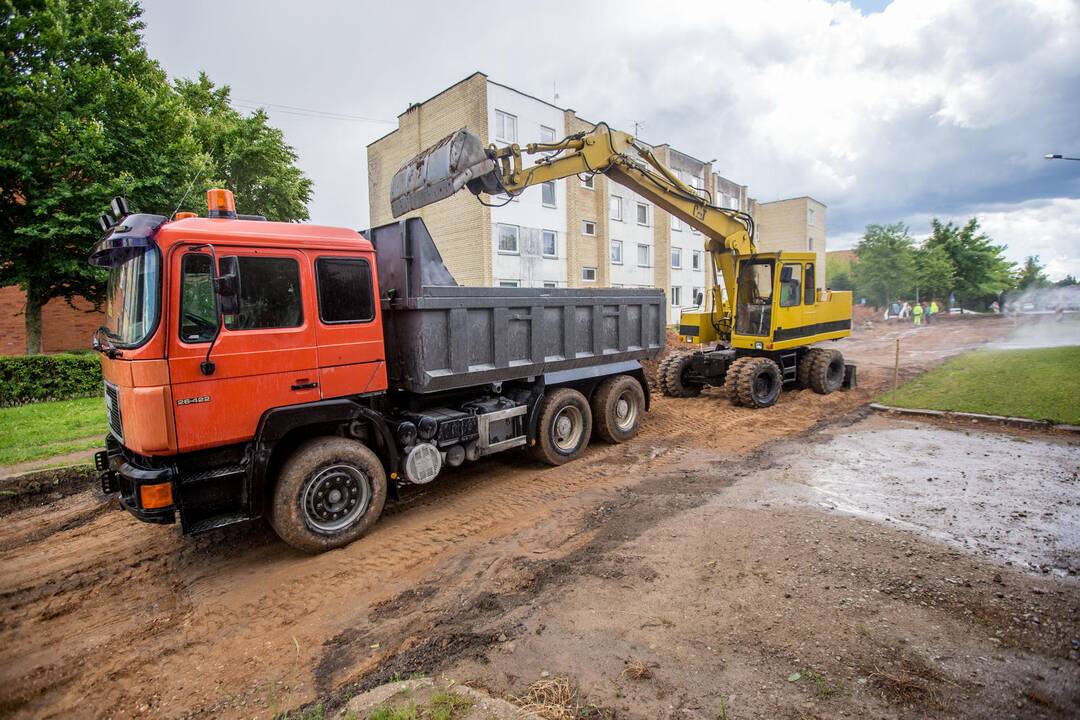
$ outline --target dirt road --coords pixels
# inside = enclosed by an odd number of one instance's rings
[[[666,669],[660,697],[628,703],[614,693],[609,661],[585,668],[569,624],[631,640],[638,653],[667,642],[663,631],[677,627],[696,654],[713,652],[692,637],[703,617],[680,608],[700,601],[683,576],[710,572],[725,581],[760,576],[760,585],[720,610],[727,643],[747,644],[786,668],[805,666],[815,634],[792,634],[801,614],[762,618],[769,600],[804,571],[774,539],[785,535],[813,543],[820,562],[833,563],[800,597],[811,627],[825,618],[827,606],[859,601],[840,592],[840,580],[822,580],[850,564],[854,574],[915,564],[900,546],[949,566],[958,562],[939,546],[903,534],[881,535],[869,519],[843,521],[844,554],[834,558],[830,542],[809,540],[822,511],[787,507],[729,510],[720,522],[693,514],[751,474],[766,443],[801,436],[847,418],[890,383],[894,338],[903,334],[905,375],[1002,335],[1009,329],[998,321],[946,322],[922,329],[875,327],[840,343],[846,355],[859,364],[860,389],[821,397],[806,391],[786,392],[778,406],[762,411],[737,410],[715,392],[684,402],[655,397],[642,434],[626,446],[596,446],[575,463],[556,469],[498,457],[453,472],[390,508],[367,539],[315,558],[294,553],[261,527],[185,539],[174,529],[139,524],[91,490],[7,515],[0,530],[0,714],[7,716],[268,717],[276,712],[378,683],[398,671],[450,671],[485,682],[498,694],[517,693],[541,672],[575,672],[589,700],[628,717],[660,717],[717,679]],[[863,668],[860,677],[901,687],[874,707],[884,711],[911,702],[929,712],[949,701],[949,679],[931,690],[906,692],[906,678],[927,675],[901,647],[891,667]],[[557,612],[565,596],[591,592],[581,573],[605,588],[624,588],[581,617]],[[670,566],[639,560],[641,538],[667,532]],[[758,684],[764,669],[732,655],[725,667],[748,686]],[[687,544],[710,542],[712,566],[684,567]],[[648,622],[617,609],[648,601]],[[524,629],[531,638],[567,638],[567,644],[520,642]],[[662,594],[655,595],[656,580],[677,569]],[[1073,604],[1070,627],[1076,626],[1076,592],[1063,597]],[[995,567],[963,556],[981,573]],[[1056,706],[1030,702],[1051,715]],[[1060,704],[1060,693],[1038,698]],[[925,618],[932,633],[941,619]],[[772,717],[765,711],[732,716]],[[817,711],[794,704],[807,718]],[[812,674],[831,668],[822,660]]]

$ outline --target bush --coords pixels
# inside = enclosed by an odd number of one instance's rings
[[[92,396],[103,392],[100,364],[97,354],[82,354],[67,353],[63,354],[20,356],[0,356],[0,406],[18,405],[33,402],[68,399]]]

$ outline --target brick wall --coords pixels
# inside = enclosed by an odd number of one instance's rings
[[[818,288],[826,287],[825,267],[826,247],[826,208],[822,203],[806,197],[756,204],[755,219],[757,226],[756,246],[759,252],[789,251],[808,252],[809,239],[813,238],[813,249],[817,256],[815,278]],[[808,212],[811,208],[814,212],[814,223],[811,227],[808,222]]]
[[[93,331],[103,323],[103,313],[93,310],[92,304],[80,299],[75,302],[77,309],[73,309],[64,299],[54,298],[42,308],[42,352],[59,352],[89,348]],[[0,288],[0,355],[25,355],[26,340],[24,312],[25,295],[17,286]]]
[[[608,192],[608,180],[605,176],[598,174],[593,177],[594,189],[587,188],[575,177],[566,178],[567,205],[567,278],[568,288],[610,286]],[[566,135],[594,129],[592,124],[576,116],[573,110],[566,110],[564,114]],[[596,282],[583,282],[582,277],[582,267],[593,267],[597,268]],[[582,224],[584,220],[595,221],[596,236],[585,236],[582,232]]]
[[[393,221],[389,201],[390,183],[393,176],[408,160],[452,132],[463,127],[478,135],[484,144],[488,144],[487,99],[487,78],[481,73],[476,73],[427,101],[413,106],[398,118],[399,128],[368,146],[369,201],[371,224],[375,226]],[[404,216],[423,218],[447,266],[460,284],[477,286],[491,285],[493,281],[490,209],[482,205],[467,191]]]

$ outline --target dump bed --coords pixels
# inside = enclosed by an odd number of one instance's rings
[[[542,375],[546,373],[631,360],[654,358],[662,352],[666,338],[664,292],[658,289],[599,288],[595,289],[499,288],[459,287],[443,262],[421,218],[413,218],[371,229],[363,234],[375,244],[384,324],[390,386],[417,393],[428,393]]]

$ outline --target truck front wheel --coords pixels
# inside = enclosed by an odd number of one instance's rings
[[[538,436],[531,452],[535,458],[553,466],[561,465],[580,456],[584,452],[592,431],[592,416],[589,404],[583,394],[571,388],[559,388],[546,395],[542,401],[537,428]]]
[[[385,472],[377,456],[368,448],[355,440],[333,436],[327,436],[309,440],[296,449],[282,467],[274,492],[269,521],[276,532],[285,542],[302,551],[314,553],[345,546],[363,535],[377,520],[385,503],[387,488]]]
[[[598,437],[609,443],[622,443],[634,437],[639,430],[641,417],[644,412],[645,398],[640,383],[634,378],[627,375],[618,375],[604,380],[593,394],[592,409],[595,430]]]

